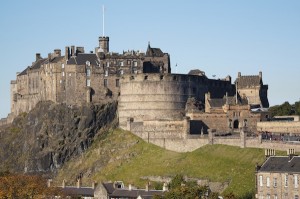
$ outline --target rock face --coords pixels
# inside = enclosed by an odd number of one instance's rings
[[[73,157],[77,156],[87,149],[92,143],[94,139],[102,134],[106,129],[117,125],[116,112],[117,106],[116,102],[110,103],[103,105],[95,105],[91,104],[78,107],[72,107],[62,104],[55,104],[51,102],[40,102],[34,109],[27,114],[22,114],[16,118],[11,126],[5,129],[1,129],[0,134],[0,170],[8,169],[14,171],[37,172],[52,172],[61,167],[66,162]]]

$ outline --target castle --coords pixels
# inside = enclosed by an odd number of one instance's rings
[[[229,76],[222,79],[209,79],[202,70],[192,70],[187,74],[175,74],[171,73],[170,55],[157,48],[152,48],[149,43],[146,52],[132,50],[121,53],[109,52],[109,37],[101,36],[99,40],[99,46],[93,51],[86,53],[83,47],[67,46],[63,56],[60,49],[56,49],[44,59],[38,52],[34,62],[23,71],[17,74],[16,80],[11,81],[11,113],[7,121],[11,122],[13,118],[23,112],[29,112],[40,101],[52,101],[56,103],[61,103],[71,106],[78,106],[88,103],[98,104],[118,100],[118,111],[119,127],[130,131],[147,141],[172,150],[185,151],[193,150],[203,145],[211,143],[229,143],[229,138],[225,141],[217,141],[215,136],[232,135],[258,135],[257,127],[260,123],[260,129],[268,128],[269,123],[265,124],[271,117],[268,111],[269,104],[267,95],[268,86],[263,83],[262,71],[255,75],[243,75],[239,72],[235,81]],[[246,146],[245,137],[231,145]],[[174,148],[173,144],[180,142],[184,149]]]

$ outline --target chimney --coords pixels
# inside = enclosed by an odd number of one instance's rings
[[[145,191],[148,192],[149,190],[149,186],[150,185],[146,184]]]
[[[68,60],[70,56],[70,49],[67,45],[65,48],[65,59]]]
[[[166,181],[163,185],[163,191],[168,191],[168,187]]]
[[[84,53],[84,47],[76,47],[76,57],[78,53]]]
[[[54,52],[54,57],[58,57],[61,56],[61,50],[59,49],[55,49]]]
[[[40,60],[41,59],[43,58],[41,56],[40,53],[36,53],[36,61]]]
[[[71,46],[71,56],[75,56],[75,46]]]
[[[262,72],[260,70],[259,74],[259,78],[262,79]]]
[[[287,155],[290,156],[291,155],[295,155],[295,149],[288,149],[287,151]]]
[[[265,155],[266,157],[275,156],[275,149],[265,149]]]
[[[241,72],[238,72],[238,78],[241,77]]]
[[[81,179],[79,177],[77,180],[77,188],[80,188],[82,183],[81,184]]]
[[[97,185],[98,184],[94,181],[93,180],[92,187],[94,190],[95,188]]]
[[[64,179],[62,183],[62,188],[65,188],[66,186],[66,181]]]
[[[47,182],[47,187],[51,187],[52,183],[52,179],[48,179]]]

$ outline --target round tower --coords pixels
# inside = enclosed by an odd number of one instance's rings
[[[109,51],[109,37],[102,36],[100,37],[99,38],[99,45],[100,49],[102,49],[104,53],[108,53]]]

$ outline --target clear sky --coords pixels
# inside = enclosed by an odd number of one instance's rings
[[[86,51],[94,50],[98,43],[98,36],[102,35],[102,5],[105,5],[105,35],[110,37],[110,51],[119,52],[126,50],[146,50],[149,40],[152,47],[161,48],[163,52],[167,52],[171,55],[172,72],[184,73],[197,68],[204,71],[209,78],[223,78],[229,75],[235,80],[239,71],[244,75],[258,75],[259,71],[263,72],[263,82],[269,85],[269,101],[271,105],[280,104],[286,101],[293,103],[299,100],[300,94],[300,0],[246,0],[242,1],[234,0],[189,0],[185,1],[173,0],[153,0],[149,1],[133,0],[126,1],[118,0],[89,0],[85,1],[73,0],[53,0],[49,1],[41,0],[3,0],[0,4],[0,86],[1,90],[0,101],[0,117],[6,117],[10,110],[10,81],[16,79],[16,72],[21,72],[35,60],[35,53],[40,53],[44,58],[50,52],[57,48],[64,50],[67,45],[84,46]]]

